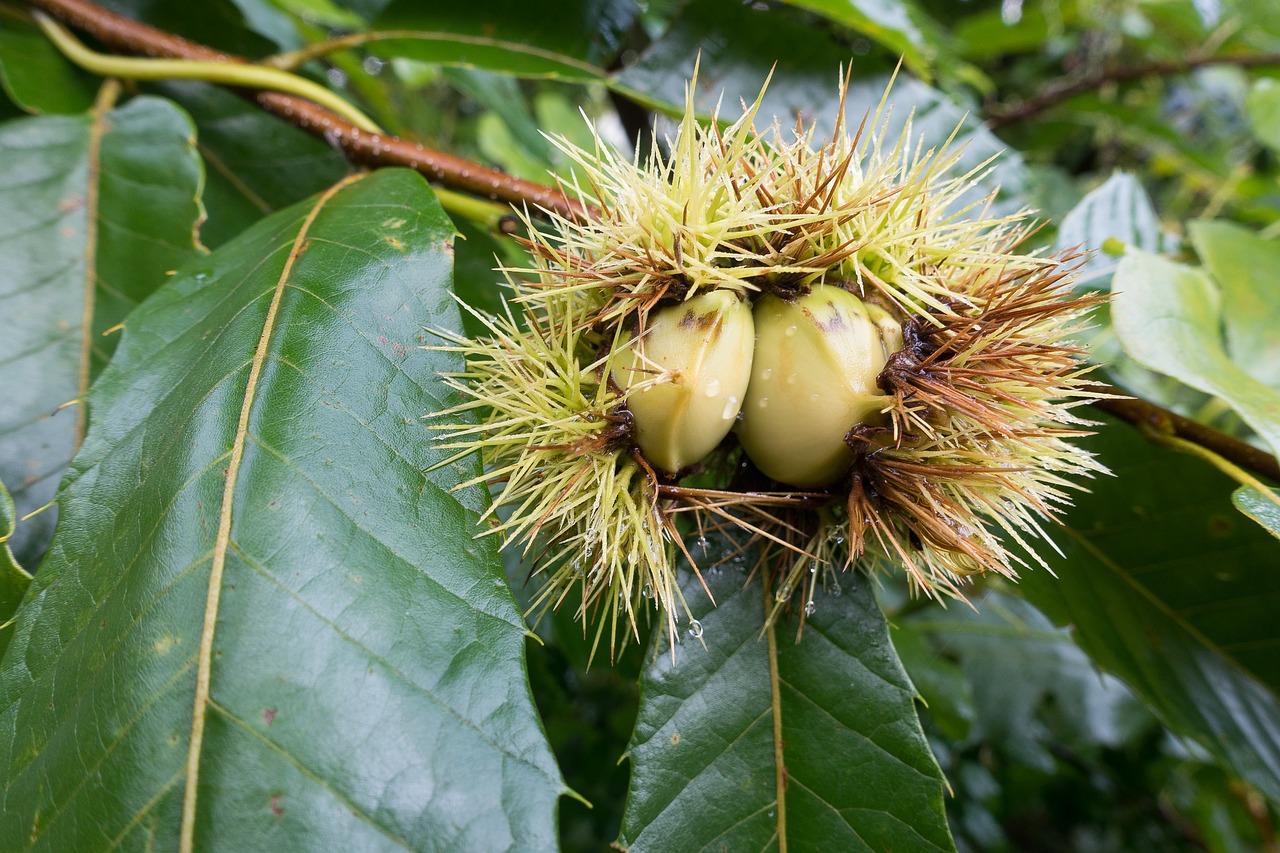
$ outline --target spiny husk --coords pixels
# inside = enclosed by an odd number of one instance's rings
[[[586,222],[548,213],[549,227],[527,218],[532,267],[505,271],[524,278],[510,301],[522,307],[524,326],[511,315],[487,319],[488,334],[479,341],[450,335],[448,347],[464,355],[468,367],[447,380],[466,400],[443,415],[446,444],[462,455],[479,450],[490,481],[511,513],[487,532],[518,544],[547,579],[538,601],[555,606],[575,585],[583,591],[579,616],[596,615],[601,630],[634,635],[650,594],[675,640],[675,609],[684,609],[672,564],[683,545],[676,519],[687,514],[695,528],[735,530],[761,547],[781,611],[798,594],[810,609],[816,585],[853,566],[903,569],[917,593],[961,596],[965,579],[988,571],[1014,577],[1021,560],[1010,541],[1039,561],[1030,544],[1068,501],[1074,481],[1105,469],[1069,441],[1089,427],[1073,410],[1099,395],[1070,339],[1096,299],[1072,295],[1072,259],[1018,253],[1033,229],[1023,214],[993,215],[989,199],[966,200],[987,165],[960,174],[955,146],[925,147],[915,139],[909,119],[900,135],[888,138],[884,103],[852,133],[841,109],[832,138],[817,141],[813,127],[755,129],[760,97],[726,128],[695,121],[692,84],[668,155],[657,151],[644,162],[619,156],[597,137],[592,151],[552,140],[576,165],[568,190],[601,212]],[[822,286],[841,288],[860,299],[890,354],[874,381],[881,395],[874,417],[861,412],[831,438],[848,444],[844,477],[800,490],[771,481],[741,459],[731,439],[693,467],[678,453],[655,467],[638,448],[627,397],[676,380],[677,371],[657,369],[638,383],[611,380],[639,363],[630,349],[660,311],[720,290],[752,301],[798,299]]]
[[[638,618],[651,604],[664,614],[673,637],[677,612],[688,611],[675,578],[670,551],[679,545],[675,528],[659,497],[653,472],[633,452],[624,394],[613,384],[599,380],[616,369],[628,350],[615,339],[605,355],[593,360],[590,355],[601,348],[600,336],[583,326],[584,315],[596,307],[581,294],[569,293],[523,306],[522,325],[511,312],[497,318],[477,314],[489,333],[482,341],[442,332],[446,342],[434,349],[458,353],[465,358],[466,368],[443,378],[465,401],[438,413],[430,427],[443,433],[439,447],[458,451],[438,464],[447,465],[478,450],[485,473],[456,486],[461,489],[484,483],[501,489],[496,500],[481,518],[491,522],[479,535],[497,535],[521,547],[536,568],[549,570],[548,580],[534,601],[534,609],[558,606],[575,586],[580,590],[579,618],[603,612],[594,641],[598,645],[607,624],[612,651],[619,637],[639,636]],[[497,513],[499,505],[511,508],[505,519]]]
[[[585,222],[548,211],[550,229],[527,219],[535,267],[512,271],[533,276],[539,288],[552,291],[590,290],[604,296],[597,322],[615,324],[667,302],[719,287],[749,294],[777,286],[800,288],[834,278],[851,281],[862,294],[877,294],[906,314],[942,311],[967,295],[938,270],[943,266],[959,269],[1020,262],[1001,253],[999,247],[1028,233],[1023,215],[989,216],[985,200],[961,204],[989,164],[954,175],[961,151],[950,142],[934,149],[915,142],[910,120],[895,140],[886,139],[883,102],[870,123],[849,136],[842,103],[831,141],[814,144],[815,127],[796,129],[791,138],[776,122],[761,133],[753,124],[764,93],[734,123],[720,130],[715,114],[706,126],[696,122],[690,85],[684,114],[666,155],[656,149],[646,162],[622,158],[596,135],[594,149],[586,151],[559,137],[551,140],[576,164],[576,180],[565,188],[601,211],[599,217]]]

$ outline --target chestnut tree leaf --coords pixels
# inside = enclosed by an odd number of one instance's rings
[[[16,515],[13,501],[4,485],[0,482],[0,656],[1,658],[12,634],[13,618],[23,595],[30,584],[31,575],[19,565],[9,547],[9,541],[16,527]]]
[[[1228,402],[1274,451],[1280,454],[1280,392],[1251,376],[1227,355],[1222,337],[1222,296],[1205,272],[1135,249],[1127,252],[1114,277],[1111,310],[1114,329],[1126,352],[1138,363]]]
[[[81,71],[69,62],[37,27],[25,22],[6,19],[0,30],[0,85],[13,101],[30,113],[77,114],[85,112],[92,106],[96,84],[91,75]]]
[[[703,572],[719,607],[713,607],[697,578],[686,577],[683,592],[698,622],[701,640],[689,636],[683,627],[673,663],[663,631],[657,629],[641,684],[641,706],[628,752],[633,774],[619,844],[631,851],[775,850],[783,836],[790,850],[954,850],[944,811],[944,779],[922,733],[914,705],[915,692],[890,642],[887,625],[865,576],[842,576],[843,595],[820,594],[797,643],[797,619],[781,618],[774,629],[763,633],[766,602],[758,576],[749,581],[739,562]]]
[[[1280,286],[1280,241],[1265,239],[1238,225],[1224,221],[1192,220],[1187,224],[1191,240],[1206,269],[1213,277],[1222,295],[1221,311],[1228,351],[1234,363],[1254,378],[1274,388],[1280,389]]]
[[[589,82],[601,80],[637,10],[628,0],[494,0],[475,4],[436,3],[426,4],[410,0],[395,0],[375,19],[372,29],[388,36],[369,43],[369,49],[378,56],[407,58],[427,62],[483,68],[522,77],[540,77]]]
[[[684,7],[665,33],[647,48],[638,60],[612,77],[612,86],[639,102],[674,113],[683,110],[685,86],[700,62],[694,106],[707,115],[720,103],[722,119],[737,118],[740,102],[753,103],[767,79],[772,78],[759,111],[761,125],[776,115],[786,127],[798,117],[819,124],[819,134],[829,132],[839,107],[838,85],[851,59],[848,51],[830,40],[815,40],[812,26],[790,9],[757,9],[754,4],[723,3],[718,0],[693,0]],[[893,85],[882,120],[887,140],[894,140],[910,120],[913,144],[922,141],[925,148],[942,145],[956,133],[951,145],[964,148],[956,166],[957,174],[989,164],[963,202],[976,202],[990,194],[999,193],[996,210],[1011,212],[1021,206],[1026,183],[1022,161],[964,107],[934,88],[902,74]],[[852,132],[866,114],[873,116],[892,78],[886,73],[855,74],[845,105]]]
[[[1067,528],[1053,535],[1064,556],[1043,553],[1058,577],[1041,570],[1024,570],[1016,589],[1059,625],[1070,625],[1079,645],[1101,669],[1124,680],[1170,729],[1199,743],[1228,768],[1274,801],[1280,802],[1280,642],[1275,615],[1280,609],[1280,542],[1230,508],[1231,481],[1201,460],[1157,448],[1126,426],[1110,424],[1088,443],[1116,476],[1095,479],[1064,520]]]
[[[1280,490],[1270,489],[1270,496],[1251,486],[1243,486],[1232,492],[1232,501],[1236,508],[1260,524],[1275,537],[1280,538]]]
[[[1129,246],[1155,253],[1173,251],[1177,246],[1177,239],[1164,231],[1146,192],[1135,175],[1117,171],[1101,185],[1089,192],[1061,221],[1055,243],[1055,250],[1078,249],[1092,253],[1080,269],[1075,285],[1107,288],[1120,261],[1114,249]]]
[[[316,198],[272,215],[210,256],[182,270],[131,315],[117,355],[89,393],[94,417],[59,498],[64,520],[19,610],[13,638],[0,667],[0,849],[80,850],[122,848],[245,850],[548,849],[556,844],[556,800],[564,789],[533,706],[523,663],[525,627],[506,584],[492,540],[474,540],[482,495],[451,486],[479,472],[474,459],[433,470],[442,457],[420,419],[447,404],[447,390],[435,371],[459,369],[456,355],[421,349],[429,328],[459,329],[459,311],[450,289],[452,227],[421,176],[402,169],[347,178]]]
[[[1270,78],[1262,78],[1254,82],[1247,97],[1245,107],[1252,132],[1259,141],[1273,150],[1280,151],[1280,82]]]
[[[253,103],[211,84],[186,81],[162,84],[158,89],[185,109],[196,126],[198,153],[205,166],[206,179],[201,196],[207,215],[200,228],[201,242],[212,249],[222,245],[261,218],[321,191],[351,171],[344,156],[327,143],[264,112]]]
[[[6,321],[0,340],[0,363],[6,376],[29,378],[6,383],[0,402],[0,478],[13,495],[19,519],[48,503],[84,432],[88,412],[83,405],[62,406],[83,398],[91,378],[103,368],[120,335],[106,333],[125,319],[134,306],[164,282],[168,273],[199,254],[194,232],[202,212],[198,199],[202,178],[190,119],[170,102],[143,96],[113,110],[104,104],[81,116],[45,116],[14,120],[0,127],[0,257],[4,258],[0,287],[0,314]],[[50,540],[57,512],[51,509],[19,523],[10,544],[21,562],[32,567]]]
[[[863,34],[888,48],[892,53],[901,55],[907,64],[918,71],[925,71],[937,49],[926,35],[926,27],[921,25],[923,14],[916,4],[907,0],[784,0],[789,4],[814,12]]]

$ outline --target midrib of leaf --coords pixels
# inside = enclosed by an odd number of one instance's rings
[[[775,767],[777,839],[779,853],[787,853],[786,814],[785,792],[787,783],[787,773],[785,764],[780,684],[775,625],[774,620],[768,619],[765,625],[773,723],[773,744]],[[772,612],[773,596],[766,572],[762,586],[764,600],[764,613]]]
[[[202,742],[209,704],[213,643],[227,552],[230,544],[233,499],[248,432],[248,427],[257,385],[270,343],[281,298],[293,268],[306,243],[309,230],[322,209],[341,190],[366,176],[354,175],[337,182],[320,196],[302,223],[275,286],[255,352],[252,358],[236,429],[232,442],[219,515],[219,523],[215,538],[200,643],[197,655],[197,673],[191,735],[188,751],[180,842],[180,853],[193,853],[198,783]]]
[[[77,383],[77,416],[74,448],[77,452],[87,431],[87,408],[83,401],[90,385],[93,344],[93,326],[96,298],[97,272],[98,210],[100,192],[101,152],[104,137],[108,129],[108,113],[113,109],[121,91],[118,80],[108,79],[101,86],[91,110],[91,120],[87,149],[87,175],[84,242],[85,242],[82,325]]]

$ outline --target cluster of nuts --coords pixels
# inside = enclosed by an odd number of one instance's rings
[[[650,317],[647,330],[614,375],[624,390],[656,373],[668,380],[628,394],[626,404],[634,418],[636,444],[653,466],[673,476],[705,458],[734,429],[747,456],[761,472],[779,483],[802,488],[827,486],[846,474],[855,457],[846,435],[860,425],[885,426],[888,397],[876,381],[891,355],[903,348],[902,326],[889,312],[835,285],[817,285],[790,298],[766,293],[753,304],[731,291],[717,290],[659,310]]]
[[[466,366],[446,378],[463,400],[436,418],[454,460],[479,451],[486,471],[468,484],[501,484],[497,502],[511,508],[486,531],[521,545],[544,582],[537,603],[557,607],[576,589],[579,616],[598,616],[596,637],[638,633],[636,615],[656,605],[673,637],[684,602],[674,567],[678,554],[697,568],[684,537],[714,528],[758,543],[761,567],[783,608],[799,593],[809,614],[820,579],[857,565],[900,567],[918,592],[958,595],[965,577],[990,571],[1012,576],[1019,561],[1005,541],[1025,545],[1068,499],[1071,477],[1103,469],[1069,440],[1086,426],[1071,410],[1097,396],[1070,338],[1094,301],[1071,292],[1071,261],[1016,252],[1033,228],[1020,216],[994,216],[965,200],[979,173],[955,173],[956,153],[914,144],[909,123],[900,138],[887,140],[878,116],[850,136],[841,113],[831,139],[816,144],[813,130],[757,132],[754,103],[728,128],[695,121],[691,85],[684,118],[667,154],[656,153],[644,164],[620,156],[599,140],[591,152],[557,141],[580,170],[574,190],[596,214],[585,221],[552,215],[550,229],[528,220],[531,268],[505,270],[512,288],[505,317],[479,316],[489,332],[477,339],[441,332]]]

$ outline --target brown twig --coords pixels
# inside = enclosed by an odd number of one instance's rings
[[[1240,440],[1141,399],[1123,398],[1105,398],[1091,403],[1093,407],[1119,418],[1135,426],[1174,436],[1196,444],[1241,467],[1280,483],[1280,465],[1275,457]],[[1119,390],[1103,388],[1109,393],[1122,394]]]
[[[263,108],[339,147],[353,161],[372,166],[399,166],[411,168],[448,187],[522,206],[541,207],[579,220],[597,215],[595,210],[565,196],[559,189],[519,179],[467,160],[391,136],[376,136],[360,130],[340,117],[308,101],[280,93],[260,91],[248,94]],[[243,58],[226,54],[102,9],[87,0],[27,0],[32,6],[45,10],[71,26],[87,32],[112,49],[141,55],[223,62],[246,62]],[[1092,403],[1095,407],[1136,426],[1153,429],[1193,442],[1252,472],[1280,483],[1280,467],[1274,457],[1230,436],[1140,399],[1105,399]],[[1154,63],[1118,70],[1067,85],[1027,101],[999,117],[988,119],[993,125],[1028,117],[1065,99],[1110,81],[1121,81],[1159,74],[1173,74],[1212,64],[1263,65],[1280,63],[1279,55],[1193,58],[1179,63]]]
[[[1180,75],[1203,67],[1215,65],[1230,65],[1241,67],[1280,66],[1280,54],[1245,54],[1236,55],[1194,56],[1178,61],[1159,61],[1109,69],[1082,78],[1062,80],[1048,85],[1037,95],[1012,104],[994,103],[985,108],[987,126],[993,129],[1012,123],[1029,119],[1077,95],[1100,89],[1110,84],[1122,83],[1149,77],[1164,77]]]
[[[277,92],[262,91],[247,93],[259,106],[304,130],[321,137],[339,149],[352,161],[367,166],[397,166],[410,168],[447,187],[519,206],[540,207],[574,219],[590,218],[592,210],[555,188],[519,179],[491,168],[390,135],[377,135],[362,131],[341,117],[306,100]],[[30,4],[91,35],[113,50],[146,56],[245,64],[245,58],[221,52],[111,12],[85,0],[28,0]]]

